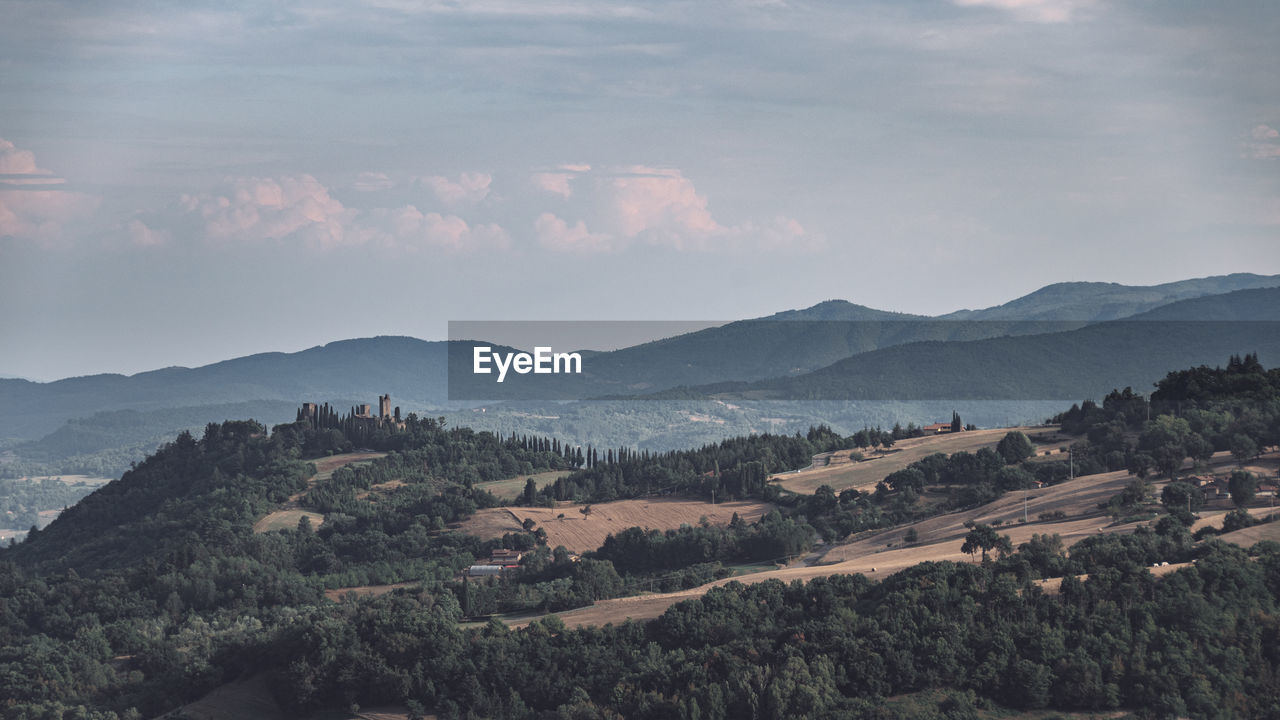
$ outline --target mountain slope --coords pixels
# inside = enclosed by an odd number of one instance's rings
[[[947,319],[962,320],[1069,320],[1094,322],[1121,319],[1173,302],[1211,295],[1217,295],[1247,289],[1280,287],[1280,275],[1264,276],[1248,273],[1237,273],[1230,275],[1191,279],[1151,286],[1130,286],[1113,283],[1089,282],[1073,282],[1053,284],[1004,304],[980,310],[961,310],[940,317]]]
[[[1070,331],[965,342],[927,342],[896,346],[851,357],[809,374],[730,388],[703,388],[701,394],[725,394],[752,399],[876,399],[880,400],[971,399],[1027,400],[1095,396],[1112,388],[1128,386],[1144,391],[1170,367],[1222,364],[1228,355],[1256,352],[1265,364],[1280,361],[1280,287],[1182,301],[1130,319],[1101,323]]]
[[[36,383],[20,380],[0,380],[0,437],[35,439],[53,431],[66,420],[108,410],[151,410],[265,400],[297,402],[303,399],[367,398],[371,404],[380,393],[393,391],[393,401],[427,405],[443,402],[447,344],[404,337],[378,337],[366,339],[340,341],[294,353],[265,353],[229,360],[197,368],[168,368],[129,376],[109,374],[70,378],[49,383]]]

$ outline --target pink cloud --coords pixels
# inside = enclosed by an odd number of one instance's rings
[[[1280,138],[1280,132],[1269,126],[1264,124],[1260,124],[1251,129],[1251,137],[1255,140],[1263,141]]]
[[[13,143],[0,138],[0,174],[46,174],[46,171],[39,169],[36,164],[34,154],[30,151],[18,149]]]
[[[550,212],[541,213],[534,223],[535,236],[542,247],[558,251],[591,252],[617,251],[632,243],[643,243],[683,250],[708,250],[728,246],[749,246],[761,249],[779,248],[810,249],[821,247],[825,241],[822,237],[809,232],[796,220],[779,216],[769,223],[759,224],[749,221],[731,225],[720,222],[710,211],[708,199],[680,169],[633,165],[609,171],[596,171],[597,178],[585,187],[589,192],[586,202],[595,208],[594,216],[571,224]],[[533,175],[533,182],[543,190],[568,197],[573,193],[569,182],[579,174],[592,172],[589,165],[561,165],[556,170]],[[588,230],[588,221],[596,231]]]
[[[347,226],[354,219],[355,211],[345,208],[341,202],[331,197],[327,189],[309,174],[294,177],[270,178],[246,178],[235,180],[231,192],[224,195],[183,195],[180,204],[186,212],[198,215],[203,221],[206,234],[212,240],[242,240],[253,241],[278,240],[296,236],[311,244],[324,248],[339,246],[354,239],[347,233]]]
[[[51,190],[24,190],[6,189],[0,185],[0,237],[11,237],[51,246],[59,244],[66,239],[67,226],[86,219],[100,206],[100,198],[82,193]]]
[[[63,184],[64,180],[39,167],[32,151],[18,149],[11,141],[0,139],[0,176],[0,205],[0,236],[39,243],[48,246],[56,246],[63,243],[69,233],[67,228],[84,221],[99,208],[100,198],[85,193],[45,187]]]
[[[463,251],[479,248],[500,248],[509,246],[509,236],[500,225],[469,222],[456,215],[433,212],[425,213],[413,205],[363,210],[348,207],[332,196],[326,187],[309,174],[294,177],[234,179],[226,192],[182,196],[178,208],[180,216],[197,218],[208,240],[224,242],[301,241],[307,245],[322,250],[345,246],[373,246],[406,250],[429,248]],[[174,235],[165,228],[136,221],[129,226],[130,237],[138,245],[152,245],[162,243]],[[377,184],[379,178],[365,178]]]
[[[570,197],[573,193],[570,183],[574,176],[568,173],[555,173],[546,172],[534,174],[531,179],[535,187],[545,192],[559,195],[563,197]]]
[[[611,244],[612,237],[604,233],[591,233],[581,219],[571,226],[565,221],[551,213],[542,213],[534,223],[535,233],[540,244],[544,247],[558,251],[592,253],[609,251],[614,249]]]
[[[505,248],[510,246],[509,234],[497,224],[469,223],[457,215],[445,215],[435,212],[424,213],[411,204],[400,208],[375,210],[370,215],[376,229],[371,231],[373,235],[385,244],[410,249],[425,247],[439,248],[454,251],[463,251],[481,248]]]
[[[613,192],[612,209],[621,234],[633,238],[644,234],[650,242],[680,247],[702,244],[713,238],[727,236],[730,232],[713,218],[707,208],[707,198],[697,192],[692,182],[676,169],[658,169],[634,165],[610,181]]]
[[[456,181],[442,176],[430,176],[418,178],[419,182],[431,189],[442,202],[451,205],[463,203],[474,203],[484,199],[489,194],[492,177],[486,173],[479,173],[463,172]]]
[[[534,186],[545,192],[559,195],[566,198],[571,196],[573,192],[570,182],[579,175],[590,172],[592,166],[588,164],[562,164],[553,171],[535,173],[531,178]]]

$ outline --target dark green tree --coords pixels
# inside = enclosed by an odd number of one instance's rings
[[[1228,487],[1232,500],[1238,507],[1242,507],[1253,501],[1256,495],[1258,484],[1257,478],[1250,472],[1238,470],[1232,473],[1229,480]]]
[[[996,446],[996,450],[1004,459],[1007,464],[1015,464],[1034,455],[1034,446],[1028,437],[1020,431],[1011,431],[1004,436]]]

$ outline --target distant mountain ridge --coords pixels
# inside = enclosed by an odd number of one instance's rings
[[[1257,353],[1264,364],[1280,364],[1280,288],[1266,288],[1185,300],[1120,320],[1092,324],[1073,330],[959,342],[924,342],[899,345],[849,357],[808,374],[744,384],[722,384],[680,391],[679,396],[690,398],[714,396],[750,399],[899,400],[981,399],[1040,400],[1099,396],[1112,388],[1130,386],[1143,393],[1171,367],[1223,364],[1230,354]]]
[[[299,402],[304,399],[366,398],[372,404],[378,395],[394,388],[394,401],[430,406],[443,402],[447,342],[383,336],[374,338],[339,341],[293,353],[270,352],[241,357],[196,368],[171,367],[129,376],[114,374],[84,376],[43,383],[0,379],[0,437],[36,438],[50,432],[70,418],[86,417],[100,411],[132,409],[141,411],[264,400]]]
[[[1263,276],[1250,273],[1237,273],[1228,275],[1192,279],[1150,286],[1130,286],[1114,283],[1092,282],[1069,282],[1053,284],[1004,304],[980,310],[962,310],[942,315],[939,319],[968,320],[1045,320],[1098,322],[1125,318],[1177,301],[1250,289],[1280,287],[1280,275]]]
[[[899,347],[898,355],[919,351],[921,342],[936,342],[937,346],[1009,336],[1073,330],[1083,327],[1086,321],[1045,325],[1088,308],[1091,318],[1112,315],[1166,298],[1245,285],[1280,284],[1280,277],[1240,274],[1140,288],[1103,283],[1064,283],[1050,286],[996,308],[950,314],[939,318],[880,310],[840,300],[829,300],[804,309],[785,311],[608,352],[590,353],[584,378],[574,378],[567,390],[571,397],[645,394],[675,387],[797,378],[862,355]],[[153,411],[184,407],[184,417],[194,417],[190,408],[210,406],[210,421],[223,420],[212,407],[245,402],[295,402],[366,398],[371,404],[380,393],[392,393],[393,403],[411,409],[442,407],[448,401],[447,371],[451,357],[465,361],[469,346],[405,337],[386,336],[338,341],[293,353],[270,352],[236,358],[196,368],[171,367],[129,376],[109,374],[78,377],[45,383],[0,378],[0,438],[37,440],[70,420],[118,410]],[[1232,312],[1232,303],[1197,305],[1206,317]],[[1172,360],[1161,367],[1186,365]],[[978,322],[952,322],[961,318]]]

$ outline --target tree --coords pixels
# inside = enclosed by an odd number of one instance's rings
[[[1145,479],[1150,469],[1155,462],[1151,455],[1144,453],[1133,453],[1126,460],[1126,468],[1128,472],[1140,479]]]
[[[1146,503],[1149,499],[1151,491],[1150,485],[1144,480],[1140,478],[1129,482],[1122,492],[1115,497],[1113,501],[1123,509],[1131,511]]]
[[[996,473],[995,483],[1000,490],[1010,490],[1029,489],[1035,487],[1035,476],[1019,467],[1007,466]]]
[[[1203,506],[1204,498],[1199,489],[1185,482],[1173,482],[1164,488],[1161,494],[1161,504],[1171,512],[1180,511],[1195,512]]]
[[[1023,433],[1019,431],[1011,431],[1004,436],[996,446],[996,450],[1004,459],[1007,464],[1015,464],[1033,455],[1034,447],[1029,438]]]
[[[953,417],[951,423],[951,432],[956,433],[961,432],[963,428],[962,422],[958,412],[953,410]]]
[[[971,555],[981,550],[983,563],[987,561],[987,552],[1001,544],[1001,537],[992,526],[978,523],[966,536],[961,551]]]
[[[1255,498],[1258,485],[1257,478],[1250,472],[1239,470],[1233,472],[1229,480],[1228,487],[1233,502],[1239,507],[1245,506]]]
[[[1156,467],[1162,476],[1173,479],[1180,468],[1186,455],[1185,451],[1181,445],[1171,443],[1155,448],[1152,453]]]
[[[923,490],[926,480],[924,473],[914,467],[909,467],[893,472],[885,478],[884,482],[895,491],[904,491],[909,489],[918,493]]]
[[[1227,533],[1253,526],[1258,522],[1249,514],[1247,510],[1240,508],[1227,513],[1224,517],[1222,531],[1223,533]]]
[[[1241,466],[1247,461],[1257,456],[1258,452],[1258,448],[1256,442],[1246,434],[1240,433],[1233,436],[1229,443],[1229,450],[1233,456]]]

